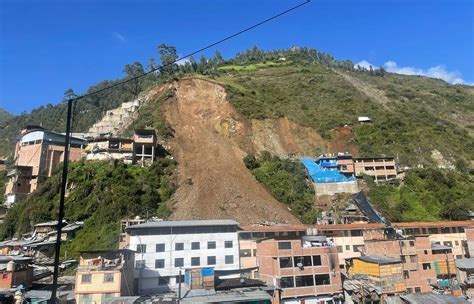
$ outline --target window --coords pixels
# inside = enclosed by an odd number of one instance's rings
[[[207,259],[207,265],[216,265],[216,256],[208,256]]]
[[[426,270],[431,269],[431,264],[429,263],[424,263],[422,264],[423,270]]]
[[[191,260],[191,266],[200,266],[200,257],[192,257]]]
[[[312,255],[313,262],[313,266],[318,266],[322,265],[321,260],[321,256],[317,255],[313,256]]]
[[[208,241],[207,245],[207,249],[216,249],[216,242],[214,241]]]
[[[155,268],[164,268],[165,266],[165,260],[163,259],[156,259],[155,262]]]
[[[256,257],[257,255],[257,249],[253,249],[253,256]]]
[[[311,256],[296,256],[292,259],[294,259],[294,263],[293,264],[298,267],[299,267],[298,264],[300,264],[304,267],[308,267],[312,266],[312,261]]]
[[[296,276],[295,279],[295,286],[297,287],[314,286],[314,280],[312,275],[307,275],[303,276]]]
[[[265,232],[265,237],[274,237],[275,236],[275,232]]]
[[[428,228],[428,234],[438,234],[438,228]]]
[[[112,273],[105,273],[104,276],[104,282],[113,282],[114,280],[114,274]]]
[[[136,251],[138,252],[136,253],[146,253],[146,244],[138,244],[137,247]]]
[[[408,293],[412,293],[413,291],[413,289],[411,288],[407,288],[406,291]]]
[[[291,242],[279,242],[278,245],[278,249],[282,250],[283,249],[291,249]]]
[[[225,241],[225,248],[233,248],[233,241]]]
[[[245,240],[249,240],[251,237],[251,233],[245,232],[241,233],[239,233],[239,239]]]
[[[411,240],[409,242],[410,247],[414,247],[415,245],[415,241]]]
[[[417,261],[417,256],[415,255],[410,255],[410,262],[412,263],[416,263]]]
[[[456,255],[455,258],[458,259],[462,259],[463,257],[463,255]]]
[[[353,251],[356,252],[361,252],[361,251],[364,247],[364,245],[353,245]]]
[[[184,265],[184,258],[175,258],[174,261],[174,267],[183,267]]]
[[[455,242],[455,246],[459,246],[459,241],[456,240]]]
[[[281,277],[280,280],[280,287],[283,288],[293,288],[294,286],[294,281],[293,277]]]
[[[441,229],[441,233],[450,233],[450,231],[449,227],[442,227]]]
[[[175,251],[180,251],[184,250],[184,243],[175,243]]]
[[[424,254],[427,255],[428,254],[428,250],[424,250]]]
[[[356,236],[362,236],[362,230],[351,230],[351,236],[355,237]]]
[[[178,276],[180,275],[176,276],[175,277],[175,281],[178,285],[180,281],[182,283],[183,283],[185,279],[185,276],[184,275]]]
[[[450,247],[452,247],[452,242],[450,241],[446,241],[442,243],[444,244],[443,245]]]
[[[406,263],[406,257],[405,256],[401,256],[401,259],[402,263]]]
[[[330,283],[330,278],[329,274],[323,274],[321,275],[315,275],[315,285],[329,285]]]
[[[112,298],[113,296],[114,298],[114,293],[105,293],[101,295],[101,301],[104,302],[107,300]]]
[[[158,277],[158,285],[160,286],[164,285],[168,285],[169,283],[169,277]]]
[[[346,245],[345,248],[346,251],[350,251],[350,245]]]
[[[232,255],[226,255],[225,258],[225,264],[233,264],[234,262],[234,256]]]
[[[293,259],[290,257],[280,257],[280,261],[279,259],[280,264],[280,268],[292,268],[293,266]]]
[[[343,251],[343,247],[341,246],[337,246],[336,249],[337,247],[337,252],[340,253],[344,252]]]
[[[79,304],[89,304],[93,303],[92,300],[92,294],[79,294]]]
[[[410,278],[409,271],[408,270],[404,270],[403,273],[404,279],[409,279]]]
[[[200,243],[198,242],[192,242],[191,245],[191,249],[194,250],[199,250],[200,248]]]
[[[250,257],[251,255],[251,250],[249,249],[241,249],[239,252],[240,257]]]
[[[264,233],[262,232],[255,232],[253,233],[252,234],[252,238],[262,238],[264,237]]]
[[[421,293],[421,288],[420,287],[416,287],[414,288],[415,292],[416,293]]]
[[[83,274],[81,277],[81,283],[90,283],[91,281],[91,279],[92,275],[90,274]]]
[[[137,269],[141,269],[145,268],[145,260],[137,260],[135,263],[135,268]]]
[[[164,252],[165,250],[165,244],[156,244],[156,250],[154,251],[159,252]]]

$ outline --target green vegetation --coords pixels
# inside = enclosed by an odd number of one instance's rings
[[[161,110],[161,106],[163,102],[169,99],[174,97],[174,90],[167,90],[155,99],[149,102],[142,107],[139,111],[139,115],[137,119],[124,131],[124,136],[131,136],[136,129],[154,128],[158,135],[162,138],[168,138],[173,136],[173,132],[172,128],[168,125]]]
[[[73,241],[65,245],[64,249],[69,253],[73,253],[79,250],[117,248],[118,242],[120,219],[139,215],[143,217],[148,216],[156,216],[165,218],[170,214],[166,206],[166,201],[174,191],[174,187],[170,182],[170,175],[175,165],[174,161],[167,159],[160,159],[150,167],[143,168],[138,166],[124,164],[119,161],[110,162],[96,161],[81,161],[71,163],[68,179],[68,193],[65,204],[65,218],[70,221],[85,221],[84,226]],[[3,225],[0,229],[0,238],[14,237],[31,230],[36,223],[56,219],[59,202],[60,184],[60,173],[58,172],[49,178],[34,192],[24,201],[20,202],[10,209]]]
[[[306,181],[304,168],[302,164],[288,160],[278,158],[277,156],[273,156],[268,152],[264,151],[257,157],[249,155],[244,158],[244,162],[248,169],[250,169],[258,181],[264,185],[277,200],[285,204],[290,208],[292,213],[300,219],[303,223],[310,224],[315,224],[319,212],[314,205],[314,200],[315,194],[313,189]]]
[[[0,109],[0,126],[1,126],[7,123],[13,116],[5,110],[1,108]]]
[[[473,176],[465,173],[460,173],[453,170],[449,171],[429,168],[427,169],[416,169],[409,172],[401,185],[381,184],[377,185],[369,182],[369,190],[368,194],[376,209],[382,213],[389,220],[398,222],[421,221],[456,220],[464,220],[468,219],[468,212],[474,209],[474,189]]]

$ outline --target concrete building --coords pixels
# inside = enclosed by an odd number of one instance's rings
[[[336,248],[330,244],[324,236],[278,236],[257,240],[257,258],[259,269],[259,275],[260,279],[268,284],[276,287],[278,303],[323,303],[342,303],[342,288],[337,256]]]
[[[32,258],[20,256],[0,256],[0,289],[5,288],[5,289],[19,287],[17,286],[22,285],[27,288],[32,286],[33,278],[33,267],[29,265],[32,263]]]
[[[153,130],[140,129],[135,131],[133,138],[134,146],[134,162],[138,163],[142,166],[153,163],[155,159],[156,155],[157,141],[157,137],[155,131]]]
[[[397,178],[397,172],[395,160],[393,157],[374,157],[370,158],[354,158],[353,163],[355,177],[361,177],[364,175],[368,175],[374,178],[375,182],[392,180]]]
[[[129,248],[136,251],[135,256],[136,269],[135,274],[139,294],[168,291],[178,287],[180,269],[183,276],[185,269],[198,268],[206,266],[213,267],[216,271],[233,270],[240,270],[239,255],[239,246],[237,232],[239,223],[231,220],[196,220],[194,221],[171,221],[149,222],[137,225],[129,226],[126,230],[130,236]]]
[[[133,219],[129,219],[121,220],[121,227],[119,241],[119,249],[124,249],[129,248],[130,240],[130,236],[127,232],[126,230],[129,226],[141,224],[145,223],[147,221],[144,219],[142,219],[138,216]]]
[[[5,193],[6,199],[6,203],[9,207],[18,200],[24,197],[35,190],[41,179],[51,176],[54,169],[64,158],[64,151],[65,135],[47,130],[36,126],[29,126],[21,131],[21,136],[16,145],[14,160],[14,168],[8,173],[9,179]],[[72,137],[71,139],[69,159],[72,161],[79,160],[83,149],[88,143],[83,139]]]
[[[74,292],[76,301],[79,304],[102,303],[111,298],[122,296],[129,296],[133,295],[134,285],[133,272],[134,274],[134,255],[131,250],[123,249],[121,250],[105,250],[81,252],[80,260],[75,277],[75,288]]]
[[[88,145],[85,150],[87,160],[105,160],[118,159],[130,164],[133,163],[133,140],[128,138],[104,137],[98,137],[90,140]]]

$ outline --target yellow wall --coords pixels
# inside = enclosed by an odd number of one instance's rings
[[[94,294],[93,299],[96,303],[100,303],[102,293],[115,293],[119,296],[120,295],[121,279],[121,274],[118,270],[117,272],[79,272],[76,275],[75,293],[76,301],[80,300],[79,299],[79,294],[83,293],[88,294]],[[113,273],[114,277],[113,282],[104,282],[104,274]],[[82,274],[90,274],[92,275],[90,283],[82,283]]]

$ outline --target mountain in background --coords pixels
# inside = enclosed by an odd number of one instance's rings
[[[128,135],[136,128],[153,127],[177,164],[153,169],[160,178],[143,190],[135,189],[132,196],[145,196],[148,203],[151,195],[160,196],[160,206],[151,204],[153,210],[138,208],[99,208],[108,201],[105,190],[103,199],[92,198],[96,191],[71,188],[67,203],[74,211],[73,220],[85,220],[85,231],[118,231],[120,219],[125,216],[164,215],[174,219],[232,218],[247,224],[265,221],[293,223],[299,222],[314,223],[319,208],[301,167],[286,158],[297,156],[318,156],[325,153],[349,152],[356,156],[394,156],[402,167],[419,169],[409,170],[403,184],[377,186],[368,181],[369,194],[377,207],[392,221],[462,219],[467,210],[474,210],[473,184],[474,138],[474,87],[462,85],[452,85],[440,80],[423,77],[398,75],[379,70],[356,69],[352,62],[335,60],[332,56],[307,48],[294,47],[288,50],[262,51],[255,47],[225,61],[219,54],[212,58],[202,58],[197,62],[192,60],[160,74],[151,73],[142,81],[101,93],[79,101],[75,109],[74,132],[86,131],[108,111],[136,98],[138,92],[158,91],[162,93],[143,105],[133,124],[124,127],[121,135]],[[2,233],[3,237],[27,231],[32,223],[55,218],[54,210],[44,206],[56,204],[59,189],[56,184],[39,187],[32,197],[37,201],[43,201],[42,206],[36,208],[32,199],[21,202],[7,216]],[[7,127],[0,131],[0,152],[11,153],[19,128],[25,124],[40,124],[58,131],[64,131],[65,103],[54,106],[50,105],[13,118]],[[116,176],[104,165],[90,166],[79,165],[72,168],[78,171],[72,175],[92,186],[103,183],[105,189],[114,188],[124,192],[131,178],[139,173],[131,166],[116,167],[120,174]],[[139,62],[128,66],[128,77],[145,72]],[[93,208],[84,213],[75,205],[84,200],[94,202]],[[256,168],[242,160],[248,155],[260,155]],[[165,194],[147,192],[149,186],[167,189]],[[358,124],[358,116],[369,116],[372,122],[368,124]],[[92,222],[99,209],[104,227]],[[92,88],[89,93],[117,81],[103,82]],[[104,174],[113,178],[109,182],[93,180]],[[140,172],[140,178],[146,177],[147,172]],[[56,174],[51,182],[60,180]]]
[[[0,108],[0,125],[8,121],[9,120],[14,116],[2,108]]]

